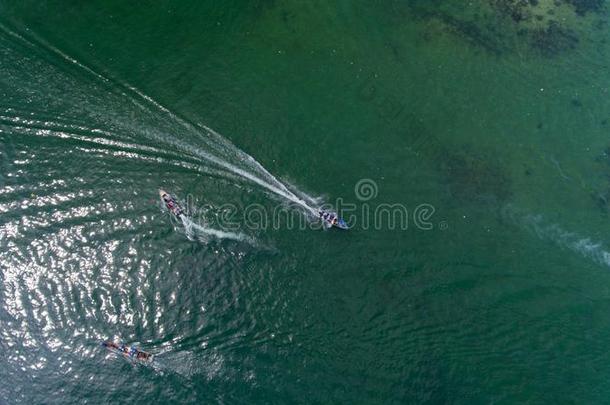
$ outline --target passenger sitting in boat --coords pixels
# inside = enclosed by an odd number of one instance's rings
[[[141,352],[138,352],[137,357],[139,360],[147,360],[150,356],[150,354],[143,352],[139,351]]]
[[[338,218],[335,214],[321,211],[319,212],[320,218],[321,218],[325,221],[330,223],[334,225],[338,222]]]
[[[117,345],[113,342],[109,341],[105,341],[101,344],[103,344],[103,346],[108,347],[114,349],[119,349],[118,345]]]

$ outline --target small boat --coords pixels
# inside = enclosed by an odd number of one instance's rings
[[[142,363],[152,363],[154,356],[151,354],[141,350],[134,346],[128,346],[124,344],[118,344],[108,340],[101,343],[105,347],[110,351],[116,354],[121,355],[131,361],[136,361]]]
[[[331,227],[336,227],[340,229],[346,230],[350,228],[349,227],[345,220],[344,220],[334,213],[321,210],[319,210],[319,215],[322,220],[326,226]]]
[[[164,190],[159,189],[159,194],[161,199],[169,211],[171,212],[178,218],[184,214],[183,210],[173,196]]]

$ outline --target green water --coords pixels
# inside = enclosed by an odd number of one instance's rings
[[[123,1],[0,1],[0,403],[606,403],[610,388],[610,358],[606,349],[610,334],[610,238],[607,234],[610,193],[610,130],[608,11],[603,1],[538,1],[536,6],[520,6],[511,1],[404,0],[370,1],[157,1],[133,6]],[[257,229],[241,214],[253,204],[270,212],[279,207],[310,226],[317,223],[306,213],[319,204],[355,204],[350,232],[292,229],[287,219]],[[169,190],[197,214],[194,234],[172,220],[158,203],[158,187]],[[156,355],[155,366],[136,366],[100,348],[103,339],[134,343]],[[410,212],[407,230],[371,222],[366,214],[381,204],[401,204]],[[434,208],[427,230],[411,218],[423,203]],[[355,187],[363,178],[377,187],[370,199],[357,198]],[[224,229],[218,221],[233,206],[235,229]]]

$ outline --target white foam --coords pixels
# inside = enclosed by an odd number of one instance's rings
[[[251,245],[255,245],[257,244],[256,240],[247,235],[240,233],[224,231],[211,228],[197,224],[183,214],[180,218],[181,218],[187,236],[191,239],[196,239],[203,243],[207,243],[210,237],[217,239],[227,239],[247,243]]]
[[[542,215],[526,213],[509,205],[503,211],[503,217],[509,219],[514,223],[534,233],[541,239],[550,241],[563,248],[579,254],[601,265],[610,267],[610,252],[604,247],[603,243],[564,229],[557,224],[551,223],[547,223]]]
[[[251,156],[238,148],[223,136],[204,124],[193,124],[161,104],[133,85],[107,77],[82,63],[28,30],[27,35],[32,41],[0,24],[1,30],[31,47],[42,47],[46,50],[85,72],[108,88],[108,95],[123,96],[144,113],[160,124],[157,128],[153,125],[142,129],[141,122],[131,123],[122,115],[106,117],[122,127],[128,127],[134,132],[153,138],[156,144],[160,147],[164,144],[168,144],[191,157],[210,163],[214,166],[257,185],[279,197],[300,207],[308,214],[315,216],[319,205],[318,199],[312,197],[292,186],[288,186],[273,175]],[[185,142],[190,136],[203,140],[205,148],[195,143]]]

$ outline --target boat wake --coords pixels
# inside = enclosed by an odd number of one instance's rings
[[[258,244],[256,239],[242,233],[238,233],[220,230],[215,229],[200,225],[196,223],[191,219],[183,215],[180,217],[186,236],[191,240],[196,240],[202,243],[207,243],[214,239],[220,240],[225,239],[247,243],[254,246]]]
[[[41,104],[51,106],[50,110],[62,111],[62,117],[38,118],[35,112],[18,112],[13,108],[0,110],[0,123],[11,127],[12,131],[41,136],[52,136],[74,140],[106,150],[116,156],[152,160],[192,169],[229,180],[237,186],[254,186],[292,208],[300,211],[311,220],[315,219],[321,201],[300,190],[295,186],[279,180],[250,155],[240,149],[219,133],[201,123],[193,123],[173,112],[134,86],[100,73],[73,58],[30,31],[19,33],[0,23],[0,33],[9,38],[8,45],[1,49],[3,56],[15,61],[7,61],[7,69],[25,64],[33,66],[29,73],[16,70],[5,72],[5,76],[14,79],[1,84],[11,86],[10,82],[26,83],[31,82],[38,88],[43,85],[49,89],[44,92],[38,91],[29,93],[28,97],[42,97]],[[96,122],[99,127],[73,125],[62,122],[84,119],[89,123]],[[88,80],[76,80],[71,70],[83,71]],[[70,99],[62,96],[66,94],[71,94]],[[24,53],[23,47],[32,51]],[[16,48],[14,42],[20,42]]]
[[[567,231],[556,224],[548,224],[542,215],[538,214],[537,215],[525,213],[518,210],[510,206],[503,210],[503,217],[508,218],[514,223],[537,235],[541,240],[548,240],[563,248],[578,254],[603,266],[610,267],[610,253],[604,246],[602,242],[595,241],[588,237],[584,237],[574,232]]]

